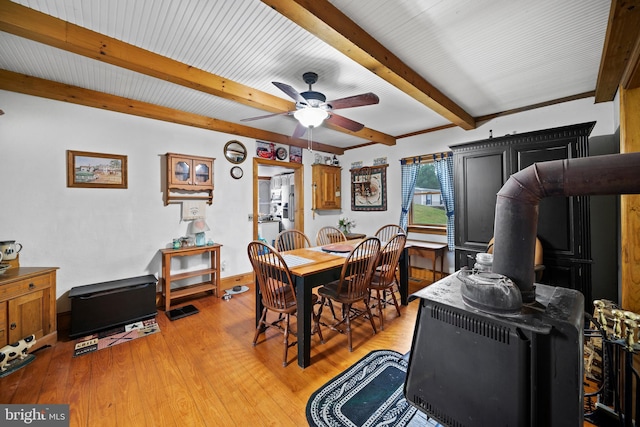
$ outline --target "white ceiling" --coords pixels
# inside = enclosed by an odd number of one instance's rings
[[[474,118],[595,91],[611,2],[600,0],[329,0],[332,4],[414,71]],[[173,0],[22,0],[14,2],[230,80],[290,101],[288,97],[270,82],[283,82],[301,91],[308,90],[301,77],[305,71],[314,71],[320,75],[314,88],[333,100],[372,91],[380,97],[380,104],[336,111],[342,115],[362,123],[368,128],[396,137],[446,125],[451,122],[299,26],[263,2],[256,0]],[[265,111],[59,49],[5,32],[0,32],[0,68],[11,71],[257,128],[290,136],[296,124],[292,117],[277,116],[249,122],[240,122],[244,118],[270,114]],[[342,148],[366,144],[368,140],[322,127],[313,131],[313,140]]]

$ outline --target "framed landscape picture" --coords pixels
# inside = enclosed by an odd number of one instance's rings
[[[67,150],[67,187],[105,188],[126,189],[128,184],[127,175],[127,156],[121,155],[97,153]]]
[[[386,174],[387,165],[382,166],[364,167],[356,169],[351,169],[351,209],[354,211],[387,211]]]

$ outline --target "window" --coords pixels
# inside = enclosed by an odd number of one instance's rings
[[[439,181],[436,174],[434,164],[431,162],[422,163],[418,172],[413,200],[410,210],[408,223],[409,227],[429,228],[431,231],[440,230],[446,234],[447,217],[444,204],[442,200]]]

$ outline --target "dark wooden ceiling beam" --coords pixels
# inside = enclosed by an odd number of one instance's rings
[[[637,71],[628,73],[627,69],[638,70],[638,58],[637,47],[640,36],[640,0],[613,0],[611,4],[610,13],[597,82],[596,89],[595,102],[607,102],[613,100],[625,74],[629,75],[628,80],[637,82],[640,78]],[[636,75],[635,80],[630,77]],[[633,57],[635,51],[635,60]]]
[[[293,138],[289,136],[250,127],[209,117],[177,110],[170,108],[87,89],[0,69],[0,89],[91,107],[97,108],[184,125],[273,142],[305,148],[309,145],[307,140]],[[314,149],[339,155],[344,153],[344,149],[320,143],[313,142]]]
[[[295,103],[207,72],[101,34],[6,0],[0,0],[0,30],[70,52],[137,72],[249,106],[273,113],[278,113],[295,110]],[[386,145],[393,145],[397,142],[393,136],[366,127],[357,133],[338,127],[331,127],[334,130]],[[235,125],[239,128],[256,129],[243,126]]]
[[[408,66],[333,5],[325,0],[261,0],[266,4],[369,70],[452,122],[466,130],[474,129],[476,125],[473,117]]]

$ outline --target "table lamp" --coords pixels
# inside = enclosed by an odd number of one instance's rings
[[[188,234],[195,235],[196,246],[205,246],[205,232],[210,230],[204,219],[196,219],[191,221],[188,227]]]

